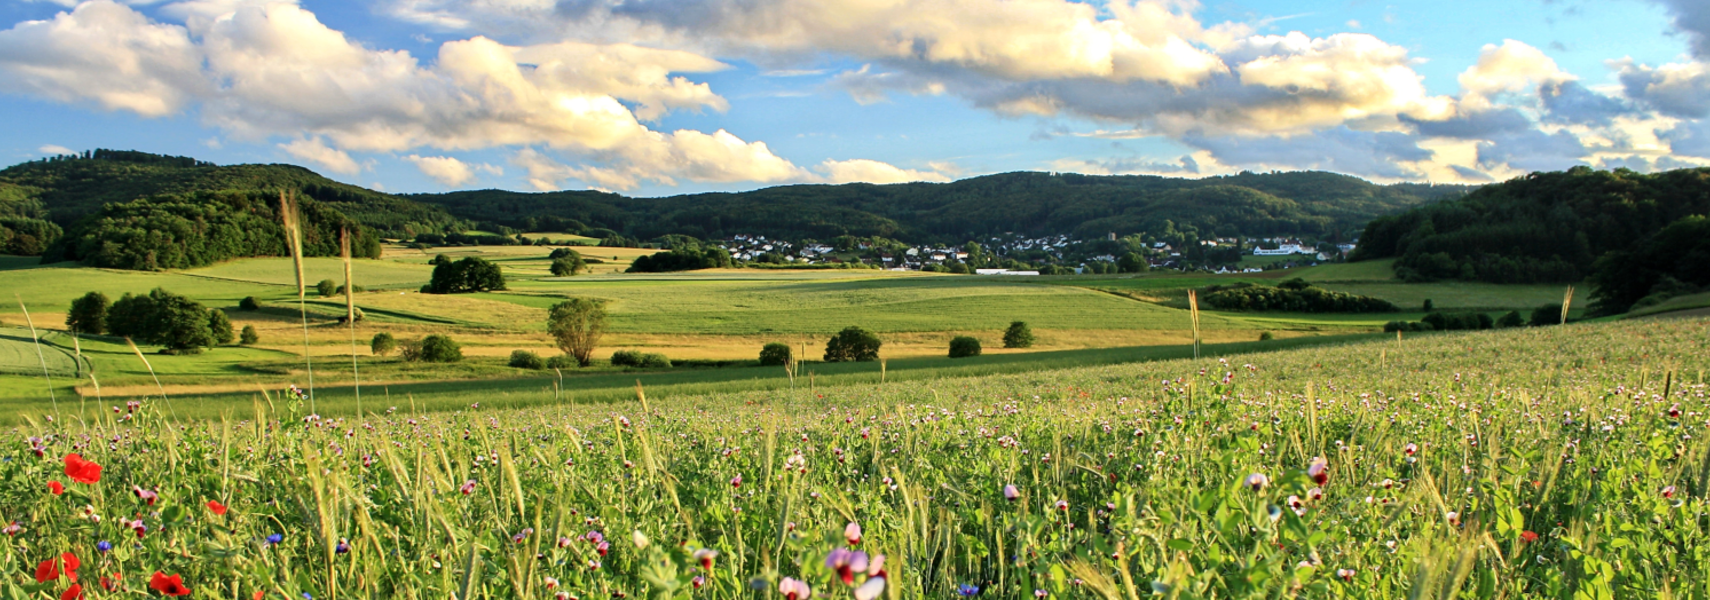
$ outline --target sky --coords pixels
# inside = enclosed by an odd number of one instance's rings
[[[1246,171],[1326,170],[1383,182],[1481,183],[1579,165],[1652,171],[1710,165],[1710,3],[1703,0],[1434,0],[1428,1],[1168,0],[0,0],[0,164],[95,148],[129,149],[194,157],[219,163],[293,163],[340,181],[392,192],[596,189],[647,197],[808,183],[938,181],[1023,170],[1202,177]]]

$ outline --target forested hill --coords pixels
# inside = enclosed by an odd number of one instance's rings
[[[1234,235],[1310,234],[1330,237],[1357,229],[1370,219],[1438,199],[1463,195],[1471,186],[1406,184],[1384,187],[1357,178],[1322,172],[1250,173],[1193,180],[1150,176],[1107,176],[1018,172],[971,178],[950,183],[790,185],[737,193],[711,193],[640,199],[593,191],[531,193],[485,190],[403,196],[413,200],[440,206],[458,217],[526,230],[608,229],[643,239],[674,233],[706,238],[745,232],[787,238],[828,238],[840,235],[882,236],[914,241],[960,242],[990,233],[1068,234],[1089,237],[1192,226],[1205,234]]]
[[[186,157],[165,156],[133,151],[95,150],[81,154],[60,156],[15,165],[0,171],[0,217],[30,217],[49,221],[68,228],[80,219],[98,213],[105,205],[130,202],[141,198],[178,197],[200,192],[256,193],[292,189],[308,199],[316,200],[383,234],[402,236],[459,226],[458,220],[436,207],[403,200],[395,196],[333,181],[302,167],[281,164],[220,166]]]
[[[1506,283],[1539,282],[1571,283],[1596,274],[1598,259],[1611,253],[1636,251],[1647,244],[1666,244],[1664,239],[1652,239],[1667,227],[1691,217],[1710,214],[1710,168],[1686,169],[1644,175],[1628,170],[1598,171],[1584,166],[1561,172],[1539,173],[1478,189],[1464,197],[1373,220],[1365,230],[1353,260],[1396,257],[1396,274],[1410,280],[1459,279]],[[1694,269],[1688,264],[1671,276],[1696,281],[1693,285],[1710,284],[1710,267]],[[1663,249],[1663,255],[1691,256],[1692,248],[1682,247],[1676,253]],[[1657,282],[1672,264],[1658,264]],[[1634,284],[1641,297],[1650,287]]]

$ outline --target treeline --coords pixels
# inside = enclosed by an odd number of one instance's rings
[[[287,256],[285,233],[278,215],[278,191],[227,191],[155,196],[106,206],[97,214],[79,221],[66,235],[43,252],[43,262],[76,261],[96,267],[141,270],[192,268],[240,257]],[[350,228],[353,234],[352,253],[357,257],[376,258],[381,254],[378,236],[328,205],[308,199],[300,201],[303,225],[304,254],[310,256],[338,256],[340,228]]]
[[[1401,214],[1374,219],[1366,227],[1351,261],[1395,257],[1395,275],[1410,282],[1453,279],[1499,283],[1572,283],[1592,275],[1598,259],[1612,252],[1633,250],[1637,244],[1687,216],[1710,214],[1710,169],[1686,169],[1645,175],[1625,169],[1601,171],[1581,166],[1563,172],[1537,173],[1479,189],[1463,197],[1419,207]],[[1644,296],[1648,288],[1622,294]],[[1608,305],[1629,304],[1638,297]]]
[[[1346,313],[1396,312],[1398,308],[1388,301],[1371,297],[1332,291],[1319,288],[1299,278],[1284,281],[1276,287],[1240,284],[1207,288],[1204,300],[1208,306],[1220,310],[1243,311],[1273,311],[1319,313],[1329,312]]]
[[[595,191],[528,193],[486,190],[404,196],[441,207],[460,218],[524,230],[566,232],[604,239],[610,232],[644,240],[672,233],[704,238],[721,238],[740,233],[787,239],[831,239],[839,236],[886,237],[917,243],[954,243],[999,233],[1072,234],[1086,238],[1164,230],[1167,223],[1212,234],[1337,236],[1354,230],[1371,218],[1437,199],[1459,196],[1471,188],[1463,186],[1380,186],[1352,177],[1320,172],[1244,174],[1195,180],[1149,176],[1101,176],[1020,172],[977,177],[949,183],[809,185],[782,186],[738,193],[713,193],[637,199]]]
[[[717,268],[728,268],[732,266],[730,254],[723,249],[710,246],[705,247],[689,246],[676,248],[667,251],[635,258],[626,272],[633,273],[667,272]]]

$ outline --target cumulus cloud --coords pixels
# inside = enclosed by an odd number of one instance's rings
[[[474,180],[477,171],[495,175],[503,175],[503,169],[494,165],[484,164],[472,165],[456,158],[447,156],[421,156],[412,154],[403,158],[412,163],[425,175],[448,187],[457,187]]]
[[[1710,6],[1700,0],[1656,0],[1669,11],[1676,29],[1689,37],[1695,54],[1701,59],[1710,59]]]
[[[1208,151],[1222,164],[1266,166],[1283,168],[1329,170],[1392,179],[1419,177],[1420,173],[1403,164],[1431,160],[1434,152],[1420,147],[1413,136],[1398,132],[1357,131],[1343,126],[1310,133],[1287,136],[1229,136],[1217,137],[1185,136],[1183,142]]]
[[[178,112],[195,96],[208,92],[213,88],[200,72],[201,54],[182,26],[153,22],[126,6],[107,0],[93,0],[48,20],[24,21],[0,33],[0,73],[6,74],[6,92],[29,94],[66,102],[88,102],[107,110],[127,110],[150,118]]]
[[[347,152],[330,147],[319,138],[304,138],[277,145],[285,152],[295,158],[306,161],[338,174],[353,175],[361,172],[361,167]]]
[[[914,182],[947,182],[951,179],[940,172],[904,169],[883,162],[867,159],[853,159],[851,160],[827,160],[821,163],[820,170],[826,173],[824,180],[829,183],[846,183],[859,182],[879,184]]]
[[[76,153],[72,150],[63,146],[52,144],[48,144],[38,147],[38,153],[50,156],[69,155]]]
[[[1710,63],[1696,61],[1685,63],[1673,63],[1655,67],[1637,64],[1630,60],[1612,62],[1618,69],[1619,78],[1628,97],[1645,104],[1667,115],[1685,118],[1701,118],[1710,117]]]
[[[1478,145],[1478,164],[1488,169],[1512,168],[1524,172],[1560,170],[1585,163],[1588,151],[1578,137],[1566,131],[1547,133],[1537,130],[1529,130],[1518,133],[1497,135]]]

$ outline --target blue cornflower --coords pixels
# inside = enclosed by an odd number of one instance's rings
[[[275,533],[267,536],[266,540],[269,545],[274,545],[282,542],[283,538],[282,534]]]
[[[99,551],[103,553],[110,551],[112,548],[112,544],[109,542],[104,540],[98,542],[96,546]]]
[[[977,595],[981,591],[979,587],[969,584],[958,584],[957,593],[963,597],[971,597]]]

